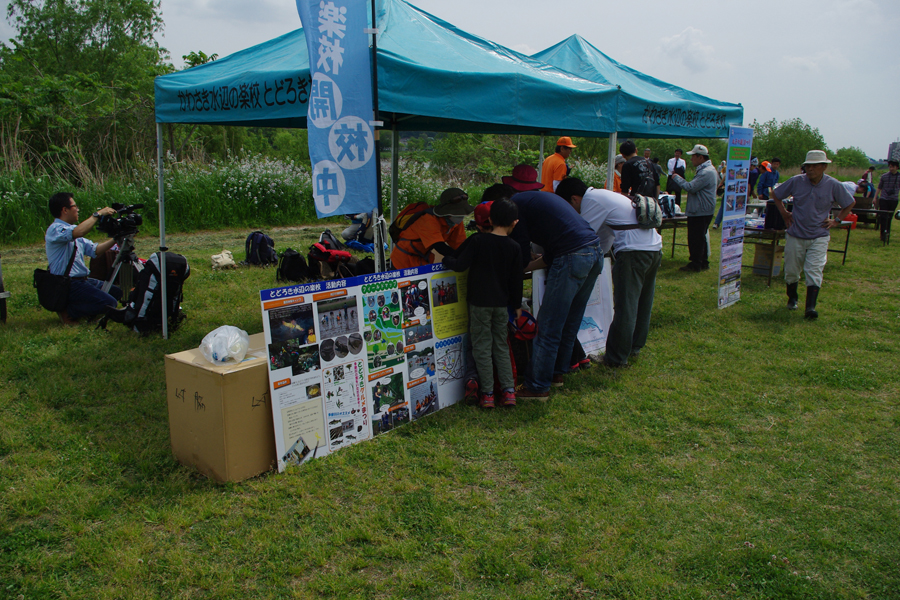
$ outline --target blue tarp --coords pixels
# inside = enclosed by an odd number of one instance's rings
[[[655,137],[718,138],[728,137],[728,125],[742,125],[743,109],[739,104],[720,102],[648,76],[613,60],[579,36],[575,35],[531,57],[591,81],[620,87],[622,92],[618,98],[615,129],[621,137],[651,138]]]
[[[593,136],[606,136],[615,128],[616,99],[620,92],[616,86],[586,80],[461,30],[401,0],[379,0],[376,6],[378,13],[378,106],[386,128],[396,124],[399,130],[478,132]],[[155,79],[156,122],[285,127],[305,127],[309,86],[308,52],[302,28],[210,63]]]

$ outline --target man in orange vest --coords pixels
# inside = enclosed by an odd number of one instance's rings
[[[566,136],[558,138],[555,153],[543,161],[541,175],[541,181],[544,185],[541,191],[553,193],[558,185],[568,174],[568,168],[566,161],[576,147],[572,142],[571,137]]]

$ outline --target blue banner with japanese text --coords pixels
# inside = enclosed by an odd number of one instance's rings
[[[373,114],[370,47],[367,32],[367,4],[365,0],[297,0],[296,4],[306,35],[311,76],[308,110],[308,134],[313,192],[317,214],[321,218],[335,215],[371,212],[375,209],[377,196],[375,144],[371,125]]]

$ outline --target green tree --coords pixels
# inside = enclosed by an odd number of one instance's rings
[[[780,158],[784,167],[796,167],[802,164],[808,151],[815,149],[828,151],[824,138],[817,128],[812,127],[798,118],[794,118],[780,122],[773,119],[764,123],[758,123],[755,119],[750,126],[754,129],[753,154],[763,160],[768,160],[774,157]]]
[[[859,147],[845,147],[837,150],[832,158],[835,166],[844,167],[852,167],[867,168],[870,162],[866,154]]]
[[[162,27],[159,0],[10,0],[7,10],[8,21],[17,29],[11,47],[0,46],[0,145],[7,168],[28,165],[46,170],[77,181],[97,175],[108,169],[124,168],[129,160],[152,153],[155,144],[153,109],[153,78],[171,68],[163,63],[166,54],[153,38]]]

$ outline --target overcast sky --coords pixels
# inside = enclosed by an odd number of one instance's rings
[[[897,53],[900,33],[900,2],[896,0],[791,0],[758,4],[734,0],[700,0],[678,3],[650,0],[639,2],[612,2],[604,0],[569,0],[551,4],[544,0],[412,0],[416,6],[467,31],[529,55],[577,33],[612,58],[645,73],[715,99],[743,104],[745,124],[798,117],[820,130],[831,150],[857,145],[873,158],[886,158],[888,143],[900,140],[900,57]],[[301,27],[294,0],[161,0],[165,29],[159,43],[170,51],[173,64],[183,67],[182,56],[194,50],[224,56]],[[13,31],[4,20],[0,26],[0,40],[13,36]]]

